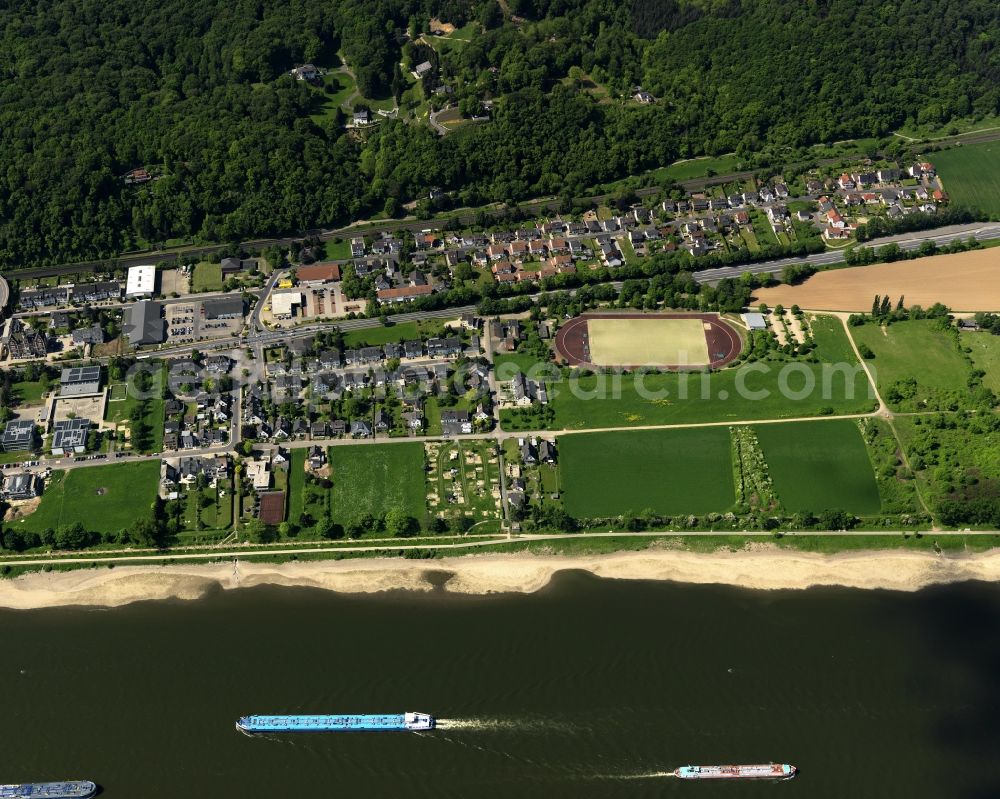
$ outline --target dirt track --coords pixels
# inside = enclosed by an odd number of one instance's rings
[[[850,268],[818,273],[798,286],[782,286],[754,291],[753,304],[765,303],[771,306],[797,304],[801,307],[816,310],[869,311],[875,294],[889,295],[894,304],[902,294],[907,306],[918,305],[927,307],[939,301],[956,311],[1000,311],[1000,247],[963,253],[926,257],[917,260]]]

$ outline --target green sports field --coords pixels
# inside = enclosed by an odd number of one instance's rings
[[[148,514],[157,492],[160,464],[159,460],[151,460],[134,463],[124,463],[73,469],[65,472],[56,472],[46,489],[37,510],[23,520],[12,524],[23,529],[40,532],[48,528],[56,529],[79,521],[89,530],[101,533],[114,532],[131,526],[137,518]]]
[[[564,506],[569,514],[580,519],[641,512],[648,509],[660,514],[698,514],[727,511],[735,502],[730,437],[726,427],[699,429],[663,430],[565,435],[558,439],[559,464]]]
[[[931,159],[953,204],[977,208],[995,217],[1000,214],[1000,142],[987,142],[962,146],[932,154]]]
[[[424,447],[422,442],[408,442],[400,444],[362,444],[355,446],[335,446],[329,448],[332,481],[331,514],[336,523],[346,524],[365,514],[381,515],[392,509],[401,509],[422,523],[426,515]]]
[[[819,512],[828,509],[842,510],[859,515],[878,514],[881,508],[878,489],[866,446],[855,422],[851,420],[829,420],[757,425],[755,430],[767,463],[774,487],[784,509],[790,512],[808,511]]]
[[[709,356],[703,321],[699,319],[668,319],[651,317],[641,318],[591,319],[587,322],[591,361],[595,364],[603,366],[630,365],[704,365],[709,363]]]

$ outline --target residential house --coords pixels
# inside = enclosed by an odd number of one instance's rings
[[[353,438],[368,438],[372,436],[372,426],[365,420],[352,420],[350,426],[350,433]]]
[[[469,411],[445,409],[440,412],[443,436],[449,436],[472,433],[472,420]]]
[[[37,475],[31,472],[23,472],[14,474],[8,473],[3,475],[1,495],[6,501],[21,501],[33,499],[41,494],[42,488],[42,481]]]
[[[520,451],[522,462],[526,465],[533,465],[538,463],[538,454],[535,446],[529,441],[525,439],[520,439]]]

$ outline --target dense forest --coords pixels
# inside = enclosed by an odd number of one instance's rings
[[[631,5],[605,0],[513,0],[507,5],[518,20],[506,19],[496,0],[252,0],[8,0],[0,10],[0,267],[111,256],[129,248],[180,237],[225,241],[329,225],[425,197],[430,187],[444,188],[463,204],[581,192],[593,185],[685,157],[726,152],[784,156],[806,145],[856,136],[883,136],[906,122],[942,123],[958,116],[994,114],[1000,109],[1000,4],[984,0],[816,0],[802,4],[785,0],[636,0]],[[476,24],[471,40],[434,58],[435,80],[447,80],[463,103],[494,100],[493,120],[440,138],[424,125],[402,120],[384,121],[361,137],[346,131],[341,117],[313,121],[318,91],[286,74],[296,64],[336,65],[339,53],[351,68],[364,97],[399,97],[405,83],[402,68],[423,52],[415,42],[434,15],[458,25]],[[146,166],[159,178],[139,187],[124,184],[124,172]],[[659,99],[650,106],[620,100],[639,83]]]

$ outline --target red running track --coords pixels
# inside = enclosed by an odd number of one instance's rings
[[[560,327],[555,336],[555,348],[558,356],[570,366],[584,365],[591,366],[589,346],[588,319],[700,319],[710,326],[705,332],[709,355],[709,367],[718,369],[725,366],[740,355],[744,341],[735,329],[716,314],[659,313],[653,314],[613,313],[592,313],[573,318]],[[656,367],[666,369],[693,368],[675,364],[663,364]],[[642,365],[620,364],[621,368],[637,368]]]

